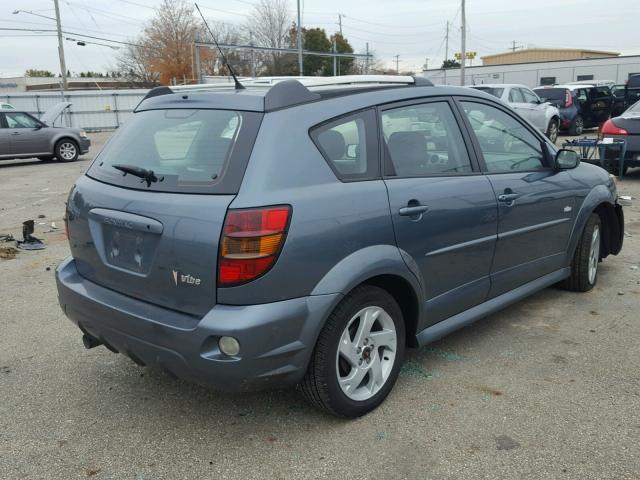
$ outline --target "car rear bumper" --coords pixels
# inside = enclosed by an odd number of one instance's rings
[[[306,370],[319,331],[329,313],[340,298],[339,294],[310,296],[266,304],[243,306],[217,305],[201,319],[143,302],[100,286],[83,278],[77,271],[74,260],[70,256],[55,270],[60,305],[67,316],[85,333],[94,337],[111,349],[127,355],[139,364],[158,367],[179,378],[228,391],[240,391],[291,385],[300,381]],[[233,336],[240,342],[240,352],[237,357],[227,357],[218,349],[218,339],[222,336]]]

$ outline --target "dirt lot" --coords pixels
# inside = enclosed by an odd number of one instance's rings
[[[89,156],[71,164],[18,161],[0,163],[0,233],[20,234],[22,220],[36,219],[36,235],[47,243],[45,251],[19,252],[14,259],[0,259],[0,477],[10,479],[133,479],[257,478],[442,479],[640,479],[640,470],[640,208],[640,169],[633,170],[618,186],[621,194],[635,197],[626,211],[628,233],[622,255],[604,260],[597,287],[590,293],[578,295],[551,288],[427,347],[409,353],[398,384],[382,408],[357,421],[341,421],[311,410],[296,391],[226,395],[171,379],[158,372],[140,368],[125,357],[100,348],[84,350],[79,331],[64,317],[57,304],[53,269],[69,252],[61,230],[64,200],[73,182],[89,166]],[[97,151],[108,134],[95,134],[93,153]],[[59,229],[49,232],[53,221]]]

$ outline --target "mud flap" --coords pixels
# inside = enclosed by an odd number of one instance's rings
[[[610,254],[617,255],[621,251],[623,243],[624,237],[624,215],[622,206],[616,202],[614,209],[615,213],[615,217],[613,219],[610,237]]]

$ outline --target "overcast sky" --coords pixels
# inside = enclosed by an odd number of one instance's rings
[[[624,54],[640,54],[640,0],[616,0],[612,9],[602,0],[467,0],[467,51],[477,51],[479,56],[506,51],[514,40],[518,46],[586,48],[615,51]],[[449,44],[449,58],[460,49],[460,23],[459,0],[303,0],[303,26],[325,28],[329,34],[337,30],[338,13],[343,14],[343,31],[357,52],[363,51],[367,41],[378,58],[388,67],[395,67],[395,55],[400,54],[400,69],[420,71],[427,57],[429,68],[441,65],[445,55],[444,39],[446,21],[452,22]],[[153,8],[159,0],[59,0],[63,27],[67,31],[124,41],[134,38],[154,12]],[[59,73],[57,42],[53,33],[37,33],[0,30],[0,77],[19,76],[28,68],[46,69]],[[51,20],[24,13],[12,14],[15,9],[27,10],[46,16],[54,16],[53,0],[0,0],[0,28],[48,29],[56,26]],[[65,40],[67,68],[73,72],[90,70],[105,71],[115,64],[114,60],[118,52],[108,47],[88,44],[84,47]],[[214,20],[242,25],[256,0],[198,0],[206,16]],[[292,19],[295,12],[296,0],[290,0]]]

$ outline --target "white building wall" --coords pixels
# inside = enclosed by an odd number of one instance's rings
[[[541,77],[554,77],[557,84],[576,81],[579,75],[593,75],[595,80],[610,80],[623,85],[632,73],[640,73],[640,56],[619,57],[546,62],[506,65],[474,66],[465,68],[465,85],[488,83],[516,83],[534,87],[539,86]],[[460,69],[448,69],[446,73],[440,69],[423,71],[423,75],[437,84],[460,85]]]

